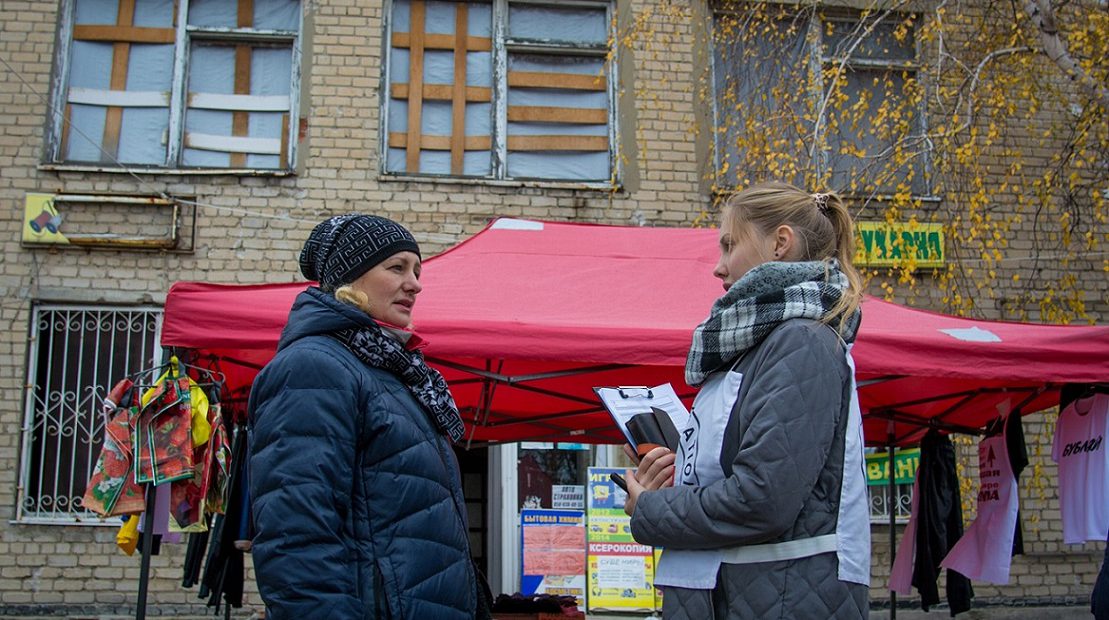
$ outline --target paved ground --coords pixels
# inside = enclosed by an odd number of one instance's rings
[[[957,620],[1093,620],[1088,606],[1015,607],[1001,606],[989,606],[973,609],[957,616]],[[918,609],[896,609],[896,620],[945,620],[950,617],[945,607],[938,607],[926,613]],[[588,620],[656,620],[659,616],[620,614],[595,613],[587,616]],[[113,615],[99,616],[82,615],[64,617],[68,620],[127,620],[134,617]],[[222,614],[216,616],[148,616],[153,620],[211,620],[215,618],[223,618]],[[59,616],[16,616],[0,615],[0,620],[43,620],[43,618],[63,618]],[[871,610],[870,620],[886,620],[891,617],[888,609]],[[257,616],[247,612],[238,612],[231,615],[234,620],[254,620]]]
[[[1084,606],[1050,607],[986,607],[971,610],[955,617],[959,620],[1093,620],[1093,616],[1088,605]],[[897,609],[896,620],[941,620],[951,617],[946,609],[934,609],[928,613],[919,610]],[[887,610],[871,610],[870,620],[887,620],[891,613]]]
[[[957,620],[1094,620],[1088,606],[1044,607],[1002,607],[998,606],[973,609],[957,616]],[[896,620],[946,620],[951,617],[945,607],[933,609],[927,613],[917,609],[896,609]],[[588,620],[646,620],[653,616],[618,614],[598,614],[587,615]],[[886,620],[891,617],[888,609],[870,611],[870,620]]]

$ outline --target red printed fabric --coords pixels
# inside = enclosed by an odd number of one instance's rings
[[[119,407],[106,425],[102,450],[86,489],[82,502],[85,508],[103,516],[111,516],[142,513],[145,507],[143,490],[135,481],[132,475],[132,437],[131,418],[135,410]]]
[[[187,376],[159,381],[153,394],[142,408],[135,426],[135,482],[158,485],[194,476],[194,460],[191,436],[191,413],[189,380]]]
[[[214,513],[224,513],[223,495],[228,477],[230,450],[219,404],[211,403],[208,410],[208,421],[212,430],[209,441],[193,448],[194,475],[190,478],[173,481],[171,485],[171,514],[178,526],[184,529],[194,526],[202,521],[205,510]]]
[[[209,421],[212,429],[209,444],[208,470],[202,492],[206,502],[206,508],[208,512],[222,515],[225,511],[225,501],[231,466],[231,446],[219,403],[211,403],[209,411]]]

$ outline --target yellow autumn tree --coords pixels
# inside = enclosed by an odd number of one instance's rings
[[[814,3],[716,2],[706,6],[690,2],[645,3],[618,32],[620,48],[634,55],[658,55],[679,38],[704,30],[708,63],[693,95],[711,121],[713,164],[706,175],[717,195],[769,177],[811,188],[836,190],[850,199],[858,219],[910,225],[920,221],[942,226],[947,257],[941,268],[920,269],[921,248],[908,239],[892,243],[894,267],[869,270],[872,291],[891,297],[921,297],[951,313],[1060,323],[1093,319],[1086,305],[1087,295],[1105,295],[1109,159],[1109,14],[1098,0],[981,0],[921,3],[901,0],[834,6]]]

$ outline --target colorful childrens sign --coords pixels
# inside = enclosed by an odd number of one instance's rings
[[[590,467],[587,494],[588,515],[587,540],[587,570],[589,590],[588,607],[589,611],[655,611],[656,603],[653,584],[655,556],[652,546],[637,544],[631,535],[630,520],[623,510],[626,493],[608,478],[611,473],[625,474],[625,469]]]

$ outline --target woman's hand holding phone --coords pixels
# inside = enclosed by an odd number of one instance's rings
[[[625,477],[628,487],[627,491],[628,495],[624,508],[629,516],[633,514],[639,496],[643,491],[652,490],[673,486],[676,454],[666,447],[655,447],[640,458],[629,445],[624,445],[624,451],[632,460],[638,462],[637,470],[628,470]]]

